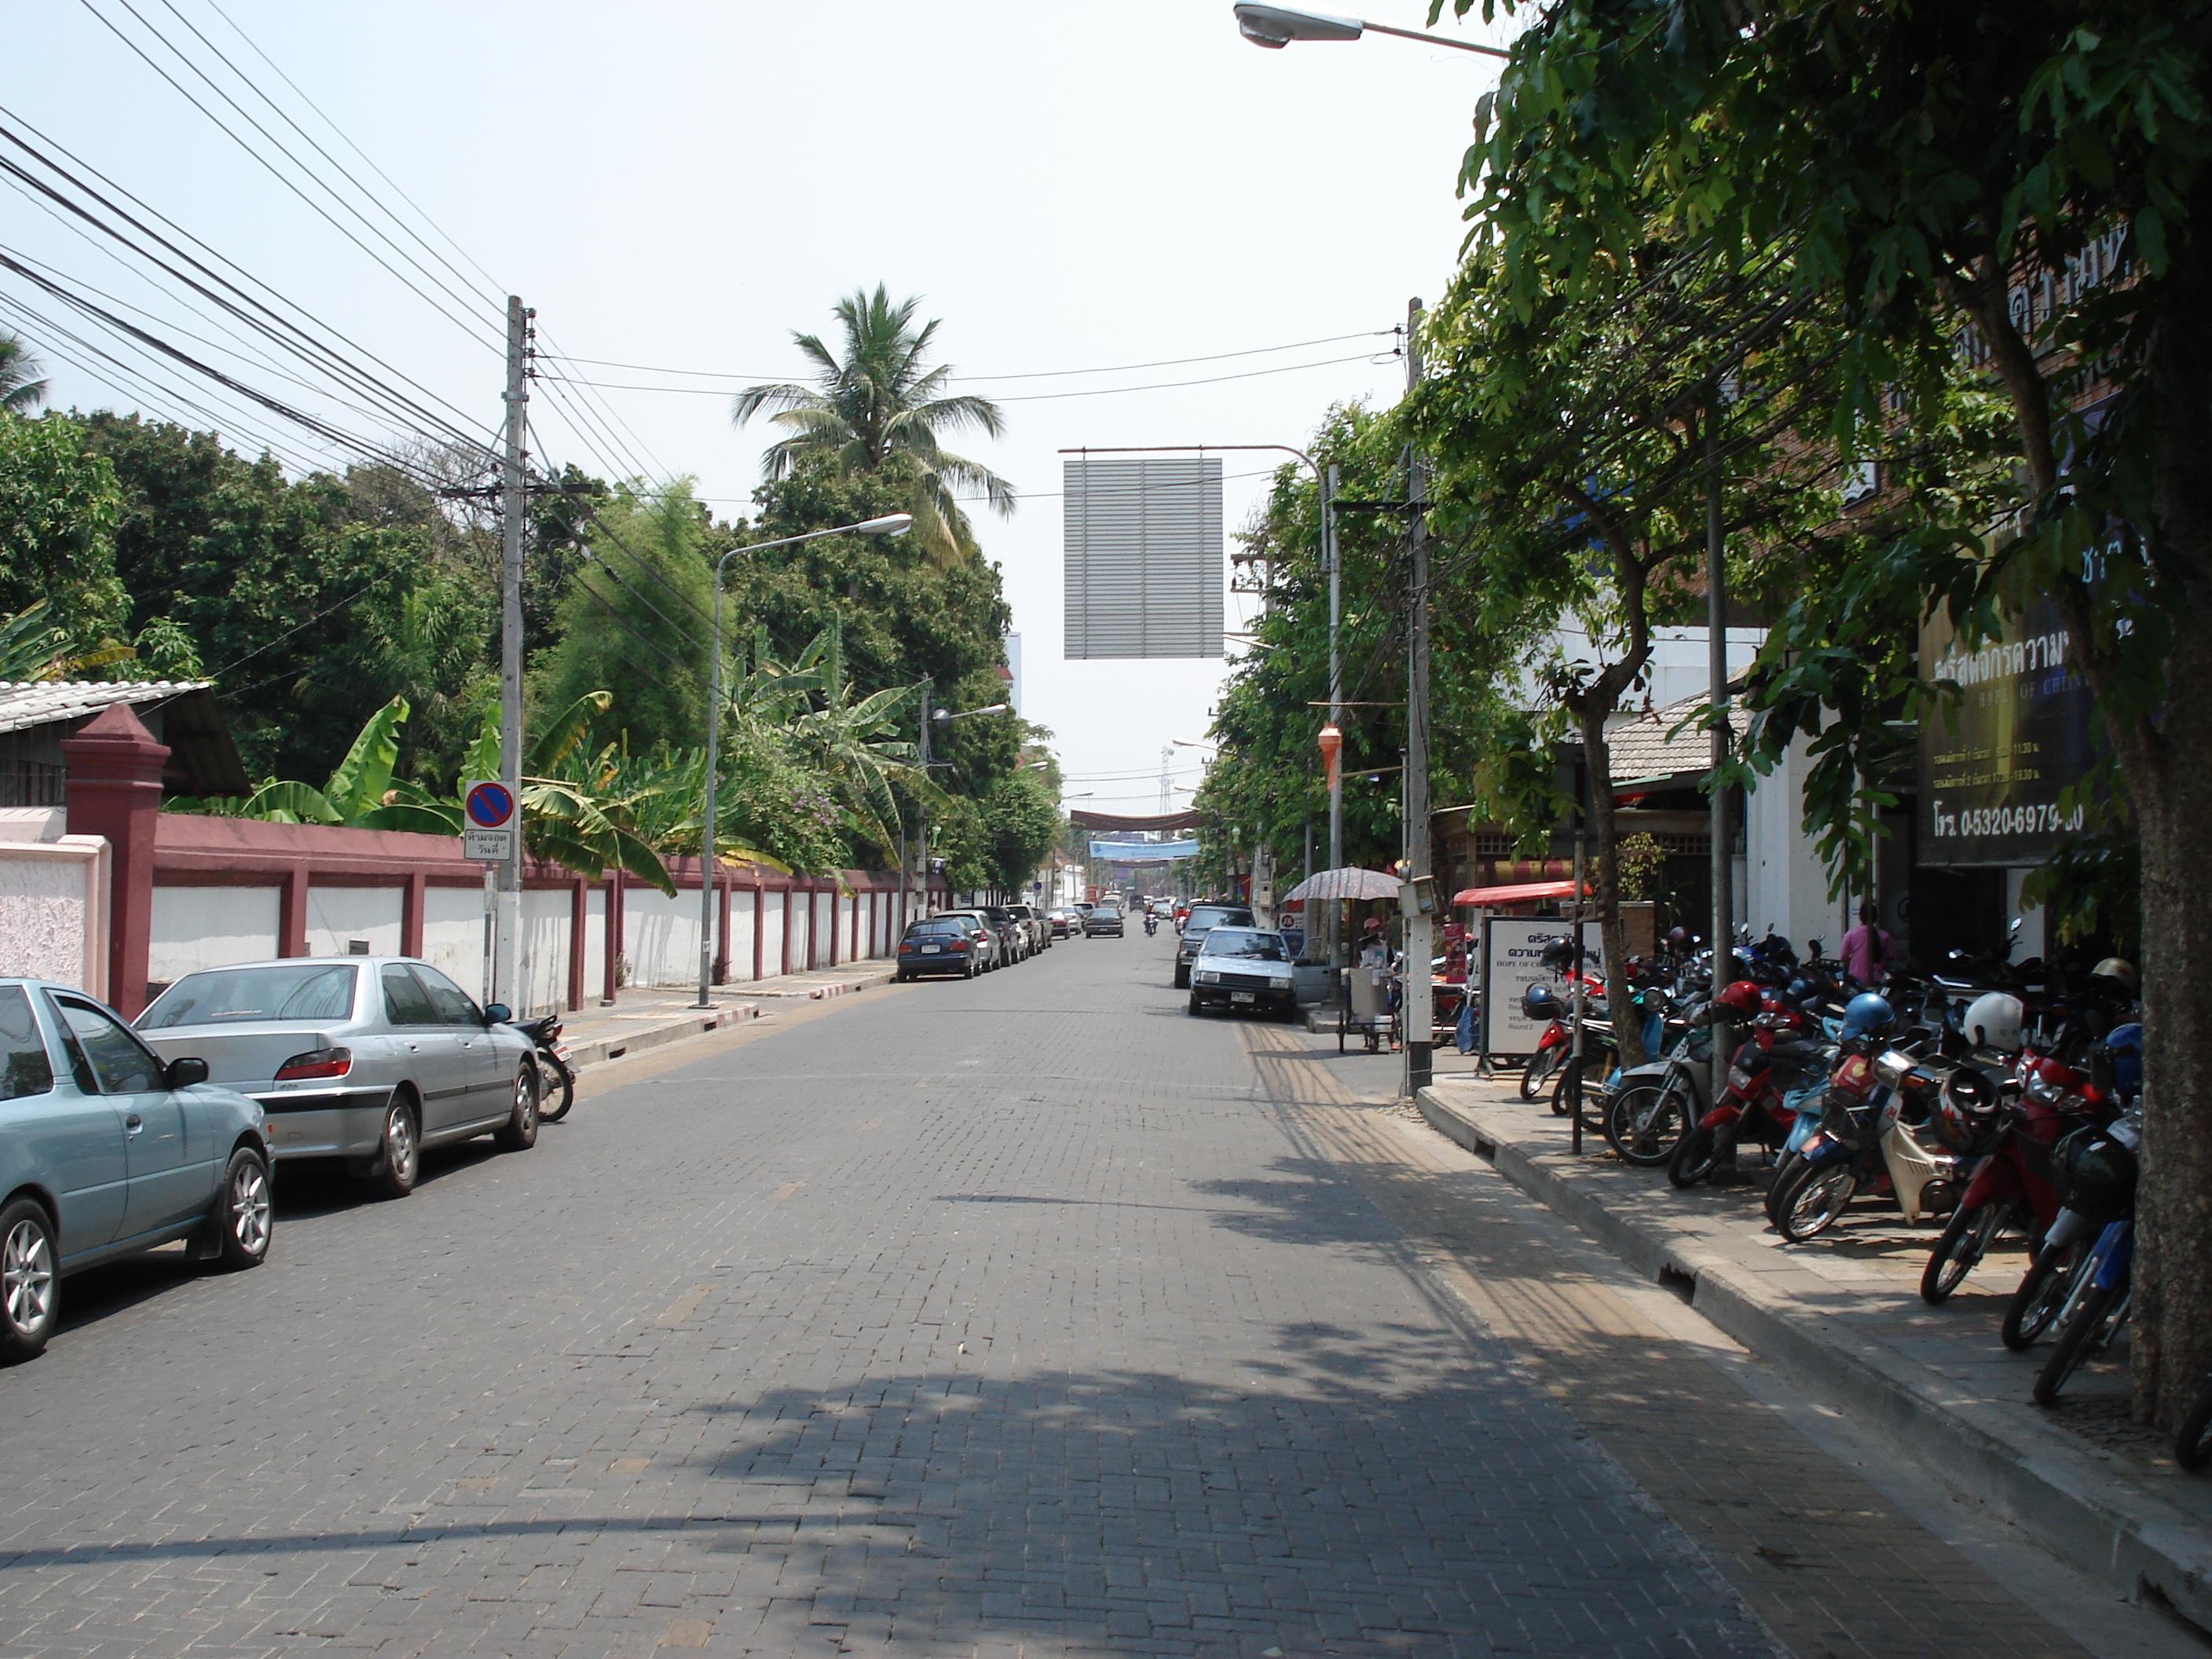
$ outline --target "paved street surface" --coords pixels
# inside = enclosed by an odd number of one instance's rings
[[[1928,1532],[1571,1254],[1446,1142],[1363,1099],[1390,1092],[1394,1060],[1335,1054],[1287,1027],[1190,1018],[1167,984],[1167,938],[1062,944],[1037,962],[981,979],[870,991],[615,1069],[528,1153],[434,1155],[410,1200],[363,1203],[341,1182],[289,1179],[270,1264],[228,1278],[158,1257],[75,1281],[69,1322],[44,1359],[0,1376],[9,1432],[0,1497],[0,1653],[73,1655],[840,1653],[1650,1656],[2151,1653],[2152,1646],[2087,1646],[2021,1604],[1994,1553]]]

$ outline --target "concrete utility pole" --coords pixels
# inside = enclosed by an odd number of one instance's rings
[[[493,973],[485,1000],[507,1001],[521,1013],[520,939],[523,845],[520,782],[524,746],[522,580],[526,504],[525,449],[530,325],[533,314],[516,295],[507,301],[507,420],[501,495],[502,533],[501,631],[501,779],[516,804],[510,854],[497,866]]]
[[[1340,638],[1340,570],[1334,504],[1340,482],[1339,466],[1332,463],[1320,471],[1322,549],[1328,589],[1328,726],[1341,732],[1343,722],[1342,666]],[[1341,769],[1339,766],[1328,782],[1328,869],[1344,867]],[[1345,967],[1340,941],[1341,909],[1339,900],[1326,900],[1324,939],[1328,965],[1334,969]]]
[[[1432,976],[1434,894],[1431,860],[1429,756],[1429,567],[1425,533],[1425,468],[1416,447],[1407,446],[1409,565],[1409,685],[1404,789],[1407,885],[1413,902],[1405,904],[1405,976],[1403,1026],[1406,1096],[1409,1098],[1431,1081]],[[1407,386],[1409,394],[1417,387],[1422,373],[1419,331],[1424,313],[1419,298],[1409,301],[1407,332]]]
[[[1713,990],[1717,994],[1732,977],[1733,925],[1732,864],[1728,794],[1718,782],[1730,755],[1732,732],[1729,720],[1723,517],[1719,453],[1720,387],[1716,382],[1706,414],[1707,491],[1706,512],[1709,650],[1709,703],[1716,712],[1711,738],[1711,757],[1715,782],[1710,802],[1711,883],[1712,890]],[[1716,1041],[1712,1054],[1715,1099],[1718,1098],[1731,1057],[1723,1053],[1729,1044]]]

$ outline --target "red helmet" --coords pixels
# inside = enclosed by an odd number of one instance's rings
[[[1726,1009],[1741,1019],[1748,1020],[1761,1012],[1762,994],[1760,988],[1753,981],[1744,980],[1730,983],[1715,996],[1714,1001],[1717,1006]]]

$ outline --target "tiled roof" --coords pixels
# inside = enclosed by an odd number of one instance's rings
[[[118,703],[142,704],[163,701],[210,688],[212,682],[76,682],[13,683],[0,681],[0,732],[13,732],[58,721],[77,720],[94,715]]]
[[[1653,710],[1643,712],[1612,728],[1607,734],[1612,781],[1616,784],[1711,770],[1711,736],[1698,717],[1707,706],[1708,698],[1700,694]],[[1739,698],[1730,702],[1730,722],[1739,742],[1748,731],[1749,716]]]

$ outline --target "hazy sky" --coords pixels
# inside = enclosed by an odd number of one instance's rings
[[[1302,442],[1334,401],[1395,398],[1404,378],[1388,336],[1412,296],[1441,290],[1464,230],[1453,187],[1475,97],[1495,82],[1495,60],[1383,37],[1264,52],[1238,39],[1227,0],[805,4],[267,3],[265,0],[129,0],[11,7],[11,82],[1,105],[491,434],[501,416],[497,308],[510,290],[537,308],[544,338],[572,357],[734,375],[729,381],[605,367],[563,370],[611,383],[596,426],[542,385],[532,409],[544,465],[695,476],[724,514],[743,511],[768,434],[729,426],[729,388],[802,374],[791,331],[829,329],[830,302],[862,284],[919,295],[964,385],[1005,404],[1008,435],[956,445],[1012,480],[1028,498],[1013,520],[978,519],[1024,637],[1025,714],[1054,730],[1073,791],[1103,810],[1152,811],[1162,744],[1202,735],[1221,664],[1066,662],[1061,655],[1060,447],[1079,445]],[[145,30],[157,27],[319,172],[337,175],[187,31],[188,22],[397,211],[403,190],[473,261],[441,246],[471,285],[457,324],[369,259],[140,60],[104,17],[272,156],[274,151]],[[0,195],[6,247],[222,344],[192,306],[115,263],[19,193]],[[33,291],[0,272],[0,319],[48,356],[55,406],[166,408],[70,366],[21,310]],[[1243,523],[1265,488],[1266,456],[1225,458],[1229,528]],[[259,411],[231,427],[321,462],[337,456]],[[240,375],[320,410],[331,402],[255,366]],[[1062,379],[1051,372],[1232,354],[1255,355]],[[462,283],[370,209],[368,216],[450,286]],[[1397,0],[1377,21],[1421,27],[1420,0]],[[392,180],[388,185],[313,115],[304,94]],[[397,265],[395,254],[325,199],[325,207]],[[1195,782],[1198,751],[1178,750],[1176,782]],[[613,383],[690,386],[711,392],[611,390]]]

